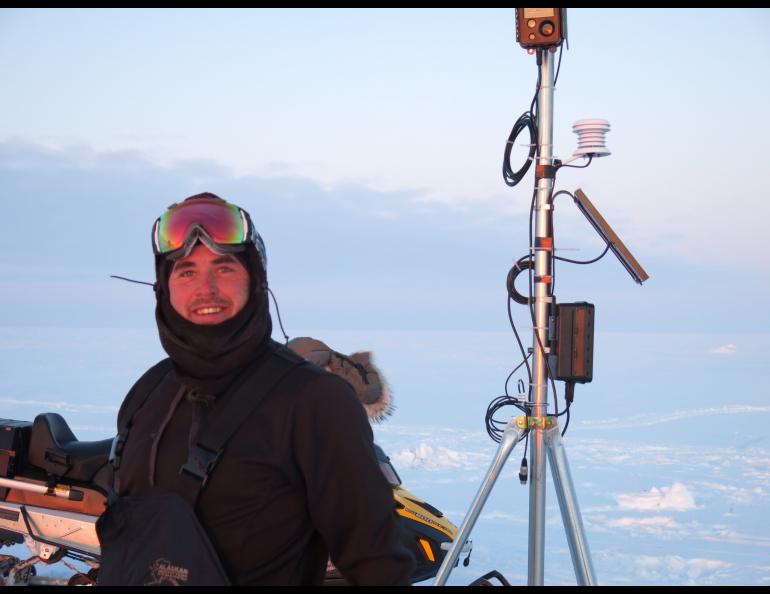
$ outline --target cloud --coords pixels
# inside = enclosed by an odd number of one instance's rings
[[[727,483],[708,482],[704,482],[699,484],[703,489],[713,491],[713,496],[731,504],[746,505],[751,503],[759,499],[765,498],[768,494],[767,490],[760,486],[751,487],[744,485],[735,485]],[[767,466],[767,461],[763,459],[744,458],[733,458],[733,462],[744,467],[744,477],[750,477],[761,482],[766,482],[768,477],[765,474],[754,471],[751,467],[752,465],[761,466]]]
[[[498,510],[494,510],[486,513],[481,513],[479,516],[480,520],[492,522],[506,522],[514,524],[522,525],[527,523],[527,517],[519,513],[511,513]],[[463,514],[456,514],[459,516]],[[463,513],[468,510],[464,510]]]
[[[667,535],[681,527],[673,518],[661,516],[643,518],[623,517],[608,522],[607,525],[611,527],[636,530],[655,535]]]
[[[396,465],[400,466],[430,470],[436,470],[456,468],[466,468],[470,466],[469,456],[465,453],[452,450],[441,446],[434,448],[425,442],[421,442],[417,447],[405,449],[392,455],[391,458]]]
[[[620,494],[616,498],[621,509],[640,511],[689,511],[697,509],[694,498],[685,485],[676,481],[671,487],[653,487],[650,491],[640,494]]]
[[[107,278],[112,274],[153,281],[152,255],[147,237],[153,220],[170,202],[204,190],[214,191],[250,210],[267,245],[271,285],[282,289],[281,296],[297,327],[322,321],[325,328],[400,328],[499,327],[499,314],[491,305],[498,303],[500,270],[509,265],[510,225],[525,226],[526,215],[486,221],[485,209],[460,214],[444,204],[423,204],[413,191],[379,192],[358,183],[344,183],[325,190],[319,182],[299,175],[238,175],[213,163],[184,161],[161,167],[132,152],[105,153],[85,148],[53,150],[18,141],[0,141],[0,184],[8,196],[25,196],[12,204],[0,242],[5,258],[17,271],[0,291],[3,324],[59,324],[60,319],[72,324],[106,326],[129,310],[133,295],[152,296],[151,290]],[[34,237],[56,237],[61,257],[51,278],[50,247],[45,241],[29,241],[29,221],[35,221]],[[85,298],[93,300],[98,316],[80,306]],[[105,225],[93,225],[94,212],[107,216]],[[116,299],[125,303],[117,313]],[[310,289],[316,298],[306,299]]]
[[[670,581],[672,577],[685,578],[689,584],[730,568],[732,564],[724,561],[701,558],[694,558],[688,559],[675,555],[666,556],[641,556],[633,559],[633,563],[638,573],[643,577],[657,581],[662,580]]]
[[[770,406],[761,406],[737,404],[699,409],[677,411],[667,414],[648,414],[638,415],[624,419],[613,418],[594,421],[580,421],[580,427],[596,430],[613,430],[623,428],[645,427],[680,421],[685,419],[708,416],[740,415],[770,412]]]
[[[735,355],[737,351],[737,348],[735,344],[730,343],[715,348],[709,351],[709,354],[716,355],[721,355],[726,356]]]
[[[702,536],[703,540],[723,544],[727,544],[747,546],[754,550],[758,547],[765,548],[770,548],[770,538],[762,536],[758,536],[740,533],[731,529],[723,529],[718,531],[717,535],[706,535]]]
[[[115,413],[119,411],[119,406],[109,405],[97,405],[72,403],[57,401],[35,400],[23,398],[0,397],[0,404],[14,406],[32,406],[40,409],[53,410],[70,413]]]

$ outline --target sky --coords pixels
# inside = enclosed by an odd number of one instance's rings
[[[109,436],[121,398],[140,373],[164,355],[155,334],[152,290],[108,278],[113,274],[154,281],[149,228],[165,206],[198,192],[212,191],[248,209],[267,245],[269,277],[289,336],[315,336],[343,353],[371,349],[394,390],[397,412],[374,432],[407,476],[460,519],[495,448],[482,432],[484,411],[520,358],[505,310],[505,277],[512,263],[526,252],[532,172],[515,189],[504,186],[501,173],[502,152],[512,125],[530,104],[537,77],[536,61],[515,43],[514,10],[1,10],[0,15],[0,196],[5,214],[0,243],[0,417],[30,418],[46,409],[62,411],[83,440]],[[571,124],[581,118],[607,118],[610,156],[558,174],[557,189],[584,190],[651,276],[642,287],[635,284],[612,255],[589,267],[558,264],[555,292],[559,302],[588,301],[596,305],[596,357],[593,382],[577,388],[568,441],[581,465],[603,452],[596,481],[583,476],[587,524],[601,583],[766,583],[770,578],[769,543],[760,535],[770,520],[767,425],[770,346],[770,247],[765,222],[770,214],[761,166],[770,133],[766,68],[770,60],[770,10],[569,10],[569,50],[564,51],[555,97],[554,153],[567,158],[577,147]],[[566,257],[587,259],[601,253],[601,241],[566,197],[555,203],[556,246]],[[738,506],[727,507],[697,461],[715,453],[744,462],[738,479],[723,470]],[[442,489],[456,464],[467,470],[467,484],[444,503]],[[623,450],[666,461],[657,474],[616,453]],[[469,433],[466,450],[441,440],[444,430]],[[518,305],[513,316],[524,337],[531,332]],[[710,543],[716,533],[733,543],[728,552]],[[512,165],[517,169],[527,149],[516,146]],[[557,570],[554,584],[575,579]],[[664,513],[650,514],[650,502],[660,502]],[[483,532],[495,543],[497,527]]]

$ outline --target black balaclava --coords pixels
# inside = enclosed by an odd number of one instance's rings
[[[270,341],[272,326],[268,302],[266,272],[262,264],[262,260],[254,245],[246,244],[244,251],[234,254],[250,274],[249,297],[243,309],[230,319],[215,325],[198,325],[187,320],[176,312],[170,302],[168,281],[174,262],[162,256],[156,256],[156,318],[161,344],[171,359],[180,381],[205,400],[220,395],[246,366],[267,350]],[[219,198],[211,194],[202,194],[192,197]]]

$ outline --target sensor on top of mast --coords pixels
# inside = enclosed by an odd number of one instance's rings
[[[525,49],[545,48],[558,47],[566,38],[566,10],[561,8],[516,8],[516,40]]]

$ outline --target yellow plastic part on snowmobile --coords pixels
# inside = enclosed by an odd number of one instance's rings
[[[456,526],[450,522],[432,506],[426,502],[400,486],[393,489],[395,501],[400,504],[397,509],[397,513],[404,518],[409,520],[414,521],[439,531],[446,535],[450,540],[454,540],[458,530]]]

